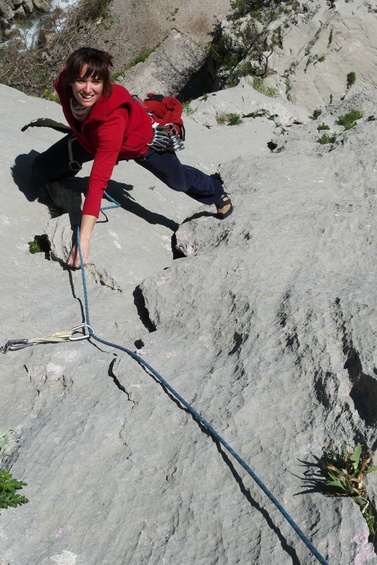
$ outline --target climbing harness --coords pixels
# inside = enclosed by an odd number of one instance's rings
[[[68,141],[68,147],[69,163],[69,167],[74,173],[78,173],[82,168],[82,164],[78,162],[78,161],[74,159],[72,143],[76,140],[76,138],[74,134],[73,134],[69,136]]]
[[[24,338],[12,339],[7,341],[4,346],[0,347],[0,352],[5,353],[8,351],[12,351],[39,344],[56,343],[67,341],[78,341],[90,338],[90,333],[84,333],[86,328],[90,332],[92,329],[85,322],[67,331],[57,332],[45,337],[28,339]]]

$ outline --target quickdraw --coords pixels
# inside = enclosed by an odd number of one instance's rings
[[[67,341],[77,341],[90,338],[94,330],[92,327],[85,323],[77,326],[67,331],[57,332],[48,336],[40,338],[33,338],[29,339],[25,338],[12,339],[7,341],[4,346],[0,347],[0,352],[5,353],[8,351],[14,351],[38,344],[51,343],[55,343]],[[80,329],[85,332],[86,327],[90,333],[80,333]]]

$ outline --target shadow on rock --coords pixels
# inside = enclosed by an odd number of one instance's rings
[[[133,186],[127,185],[114,181],[110,181],[108,185],[107,192],[109,196],[118,202],[123,209],[139,217],[152,225],[159,224],[175,232],[179,228],[179,224],[167,218],[163,215],[148,210],[134,200],[129,191],[133,189]]]
[[[52,183],[47,183],[38,176],[31,173],[31,165],[39,153],[33,150],[28,154],[22,154],[16,157],[15,162],[11,170],[14,181],[20,190],[30,202],[36,200],[49,208],[52,218],[66,212],[70,212],[81,204],[81,195],[86,193],[88,177],[73,177]],[[150,224],[159,224],[175,232],[180,225],[162,215],[148,210],[134,200],[130,194],[134,186],[110,180],[106,191],[109,196],[109,200],[114,199],[125,210],[141,218]]]
[[[22,154],[17,156],[14,164],[11,170],[13,179],[18,188],[25,196],[29,202],[37,200],[48,207],[51,203],[51,200],[40,178],[35,177],[31,172],[31,165],[39,153],[33,150],[28,154]]]

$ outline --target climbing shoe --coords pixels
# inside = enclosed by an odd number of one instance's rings
[[[227,217],[232,213],[233,209],[233,207],[230,199],[228,195],[224,194],[215,204],[217,209],[217,216],[218,218],[223,219]]]

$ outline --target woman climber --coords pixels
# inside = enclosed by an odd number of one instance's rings
[[[73,52],[68,58],[66,66],[54,84],[60,99],[65,117],[73,133],[67,135],[35,159],[31,169],[49,183],[76,175],[84,162],[93,161],[81,217],[80,244],[84,264],[88,263],[91,235],[100,211],[101,201],[114,167],[118,161],[131,159],[152,173],[173,190],[184,192],[190,197],[203,204],[216,206],[218,218],[226,218],[233,211],[232,204],[221,183],[214,175],[208,175],[193,167],[181,164],[175,153],[176,141],[163,127],[157,127],[145,107],[122,86],[111,83],[112,56],[108,53],[93,48],[83,47]],[[75,242],[68,258],[68,265],[75,268],[81,267],[78,246]]]

